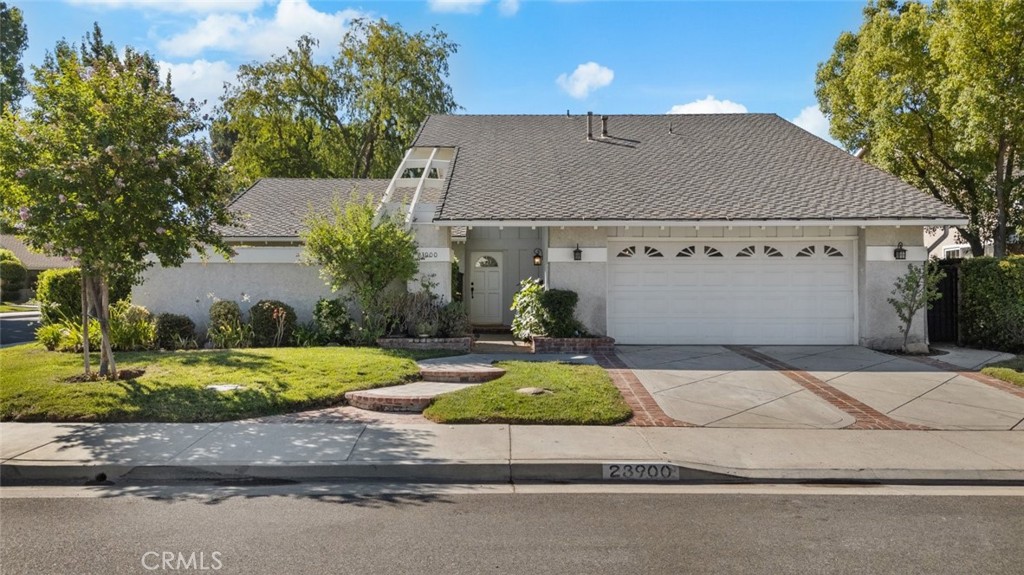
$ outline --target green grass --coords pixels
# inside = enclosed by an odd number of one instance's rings
[[[322,407],[340,403],[347,391],[399,384],[419,378],[415,360],[444,354],[426,352],[403,352],[364,348],[335,347],[117,353],[118,369],[145,369],[145,373],[136,379],[71,383],[66,378],[82,373],[81,354],[48,352],[37,343],[0,349],[0,420],[33,421],[118,421],[189,422],[222,421]],[[210,384],[239,384],[243,389],[225,392],[204,389]],[[94,370],[99,359],[93,358]]]
[[[633,414],[605,371],[597,366],[563,364],[547,362],[508,361],[497,364],[506,370],[506,374],[499,379],[439,397],[424,413],[427,418],[440,423],[480,423],[609,425],[627,420]],[[515,391],[524,387],[539,387],[547,389],[553,393],[535,396],[519,394]]]
[[[1018,355],[1017,357],[1006,361],[994,363],[982,369],[982,373],[995,377],[1002,380],[1019,386],[1024,387],[1024,355]]]

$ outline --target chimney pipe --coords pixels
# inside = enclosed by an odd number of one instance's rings
[[[589,141],[593,139],[592,132],[592,124],[593,114],[590,110],[587,113],[587,140]]]
[[[608,120],[608,115],[602,115],[601,120],[602,124],[601,131],[601,137],[605,139],[608,135],[608,130],[607,126]]]

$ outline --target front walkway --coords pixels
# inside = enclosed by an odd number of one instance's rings
[[[883,429],[1024,430],[1024,394],[981,374],[963,372],[959,366],[889,355],[854,346],[620,346],[617,351],[667,415],[677,420],[706,427]],[[948,357],[960,366],[977,365],[990,360],[964,350]]]

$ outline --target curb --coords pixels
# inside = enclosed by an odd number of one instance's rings
[[[1018,470],[940,470],[872,469],[733,469],[683,463],[642,461],[637,463],[675,466],[679,477],[666,480],[633,479],[619,480],[605,478],[605,462],[585,461],[496,461],[467,462],[402,462],[388,461],[324,464],[253,464],[244,462],[203,465],[151,465],[83,463],[56,464],[8,463],[0,464],[0,481],[5,485],[78,485],[99,482],[240,482],[365,481],[369,480],[441,483],[518,483],[726,484],[811,483],[841,484],[980,485],[1024,486],[1024,473]],[[614,464],[630,464],[628,460]]]

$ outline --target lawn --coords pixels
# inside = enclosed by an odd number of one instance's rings
[[[509,361],[496,364],[507,371],[501,378],[477,386],[441,396],[423,413],[427,418],[440,423],[477,423],[609,425],[625,421],[633,414],[604,370],[596,366],[538,362]],[[537,396],[520,394],[515,391],[525,387],[540,387],[552,392]]]
[[[116,353],[119,369],[145,369],[144,374],[133,380],[68,383],[66,379],[82,372],[81,355],[47,351],[36,343],[0,349],[0,420],[33,421],[113,421],[195,422],[231,420],[322,407],[340,403],[347,391],[399,384],[419,378],[415,359],[435,357],[438,353],[388,351],[371,348],[328,347]],[[237,384],[243,388],[225,393],[204,388],[214,384]]]
[[[38,311],[38,306],[30,306],[19,304],[15,304],[7,302],[2,302],[0,305],[0,313],[15,312],[25,312]]]
[[[1024,355],[1018,355],[1016,358],[991,364],[982,369],[982,373],[995,377],[1004,381],[1024,387]]]

